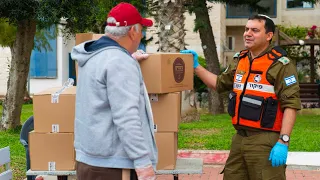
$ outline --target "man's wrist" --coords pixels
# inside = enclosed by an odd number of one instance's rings
[[[288,146],[289,146],[289,142],[284,142],[283,140],[279,139],[278,138],[278,142],[282,143],[280,144],[284,144]]]

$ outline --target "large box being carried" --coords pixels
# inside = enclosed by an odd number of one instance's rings
[[[152,54],[145,60],[140,61],[140,64],[143,76],[147,89],[148,93],[158,94],[174,92],[178,92],[186,90],[193,90],[193,80],[194,74],[193,61],[193,57],[191,54],[169,53],[158,53],[156,54]]]

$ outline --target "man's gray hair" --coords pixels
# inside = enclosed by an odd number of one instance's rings
[[[105,33],[110,35],[114,37],[115,38],[119,38],[124,36],[127,35],[127,34],[132,26],[134,26],[136,31],[138,32],[139,31],[139,27],[138,24],[134,24],[136,25],[128,26],[108,26],[108,24],[105,28]],[[107,20],[107,23],[113,23],[115,24],[117,22],[115,18],[111,17],[110,16]]]

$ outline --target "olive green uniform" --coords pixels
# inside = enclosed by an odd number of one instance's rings
[[[279,133],[252,128],[238,125],[234,125],[237,132],[233,137],[229,157],[226,163],[224,171],[224,180],[267,180],[281,180],[286,179],[285,174],[285,170],[286,166],[272,167],[269,157],[271,150],[278,140],[279,138]],[[297,72],[295,64],[291,61],[283,61],[279,60],[272,64],[269,69],[267,75],[267,79],[274,87],[275,92],[280,102],[282,111],[286,108],[291,108],[299,110],[301,109],[301,104],[299,90],[300,90],[298,82],[287,86],[284,79],[293,75],[298,80]],[[237,65],[237,58],[222,74],[218,76],[217,83],[217,91],[220,93],[227,91],[231,91],[233,88],[234,77]],[[268,49],[260,54],[262,55],[272,49],[272,45]],[[249,53],[248,52],[249,59],[252,60]]]

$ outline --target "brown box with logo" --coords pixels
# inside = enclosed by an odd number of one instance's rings
[[[101,38],[104,34],[100,34],[88,33],[80,33],[76,34],[76,40],[75,45],[77,45],[83,42],[91,40],[97,40]],[[78,77],[78,67],[77,63],[75,63],[76,71],[76,77]]]
[[[75,101],[76,87],[72,86],[67,88],[59,87],[51,88],[39,93],[33,95],[33,101],[34,125],[35,132],[74,132],[75,107]],[[58,95],[53,97],[52,95],[56,93],[57,91]]]
[[[157,132],[178,132],[178,129],[181,116],[181,93],[177,92],[176,93],[158,94],[149,94],[152,109],[154,120],[155,127]]]
[[[155,134],[156,142],[158,150],[158,163],[156,169],[159,170],[170,170],[175,169],[178,150],[177,138],[177,133],[173,132],[158,132],[156,133]]]
[[[73,142],[74,144],[74,137],[73,133],[39,133],[33,131],[29,133],[29,142],[30,162],[31,170],[36,171],[66,171],[75,170],[75,152]]]
[[[193,57],[191,54],[169,53],[160,53],[158,54],[150,54],[149,58],[140,62],[140,64],[145,84],[149,93],[158,94],[174,92],[178,92],[186,90],[193,90],[193,78],[194,74],[193,63]]]

